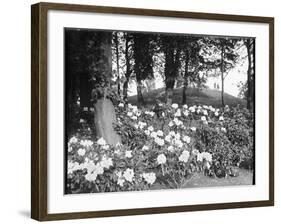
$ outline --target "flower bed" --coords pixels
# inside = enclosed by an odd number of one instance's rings
[[[190,106],[184,105],[180,108],[176,103],[169,106],[160,103],[150,110],[144,108],[140,109],[130,104],[119,103],[116,107],[117,121],[114,125],[116,131],[121,137],[122,141],[115,146],[108,145],[103,138],[95,139],[90,134],[86,135],[82,129],[68,140],[68,158],[67,193],[107,192],[118,191],[145,190],[150,189],[155,183],[166,188],[180,188],[193,173],[201,172],[210,177],[236,176],[235,167],[244,166],[252,169],[253,159],[253,116],[247,109],[227,107],[220,109],[209,106]]]

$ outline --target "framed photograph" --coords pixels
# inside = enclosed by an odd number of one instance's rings
[[[41,221],[52,220],[162,213],[265,206],[274,206],[274,18],[264,17],[126,8],[48,3],[32,4],[32,67],[32,149],[32,193],[31,218]]]

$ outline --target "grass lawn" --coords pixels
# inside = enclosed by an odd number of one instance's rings
[[[192,177],[185,183],[184,188],[206,187],[224,186],[243,185],[252,185],[253,177],[253,172],[248,170],[243,169],[239,169],[239,176],[235,177],[231,177],[229,176],[225,178],[211,178],[206,176],[202,173],[194,173]]]
[[[193,188],[214,187],[232,186],[245,185],[252,185],[253,181],[253,171],[242,169],[238,169],[240,175],[236,177],[232,177],[228,176],[225,178],[210,177],[206,176],[202,173],[193,173],[191,177],[185,181],[185,182],[181,188]],[[164,186],[156,182],[152,185],[151,190],[168,189],[170,188],[168,186]]]
[[[191,88],[191,87],[187,89],[187,104],[190,105],[211,105],[215,107],[221,107],[221,91],[216,90],[212,89],[202,89],[202,90],[195,88]],[[157,99],[163,102],[164,102],[165,98],[165,88],[161,88],[148,92],[143,93],[144,101],[145,99],[146,106],[155,105]],[[230,106],[235,106],[239,103],[242,107],[246,106],[246,101],[242,99],[238,98],[226,93],[224,93],[224,98],[225,104],[226,104]],[[173,99],[173,103],[176,103],[181,104],[182,100],[182,88],[176,88],[178,89],[174,89]],[[129,102],[133,104],[137,105],[137,95],[135,95],[128,98]]]

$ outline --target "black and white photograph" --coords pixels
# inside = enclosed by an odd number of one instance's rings
[[[64,31],[64,94],[65,194],[160,190],[213,187],[221,188],[240,185],[255,185],[255,37],[203,35],[194,33],[165,33],[113,30],[85,29],[66,27]]]

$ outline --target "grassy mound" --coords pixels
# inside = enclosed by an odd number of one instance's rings
[[[199,90],[201,89],[193,88],[189,87],[187,90],[187,104],[190,105],[211,105],[215,107],[220,107],[221,105],[221,91],[216,90],[212,89],[205,89]],[[165,88],[160,88],[152,91],[143,93],[143,95],[145,102],[147,106],[151,105],[155,105],[157,99],[163,102],[164,102],[165,98]],[[226,104],[230,106],[235,106],[239,103],[242,107],[246,106],[246,101],[226,93],[224,93],[224,98],[225,104]],[[174,103],[182,104],[182,88],[176,88],[178,89],[174,89],[173,100]],[[137,95],[135,95],[128,98],[128,99],[131,104],[138,104],[137,99]]]

